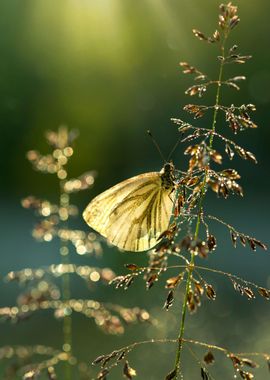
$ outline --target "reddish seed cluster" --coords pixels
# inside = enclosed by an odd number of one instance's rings
[[[233,226],[214,216],[207,214],[204,208],[204,200],[207,192],[210,188],[216,195],[225,199],[234,194],[243,196],[243,189],[239,183],[240,175],[234,168],[220,168],[226,157],[221,150],[232,160],[237,157],[257,163],[256,155],[219,133],[222,125],[221,118],[216,117],[218,113],[223,117],[224,125],[229,127],[234,134],[258,127],[250,115],[257,108],[252,104],[223,106],[219,104],[221,88],[225,86],[238,91],[241,83],[247,78],[243,75],[223,79],[226,72],[224,66],[228,64],[244,64],[252,57],[238,53],[238,45],[225,48],[225,41],[230,33],[240,22],[236,7],[231,2],[220,5],[218,22],[219,30],[215,30],[209,37],[197,29],[193,29],[193,34],[201,41],[219,46],[221,55],[217,57],[220,68],[220,74],[217,80],[213,80],[195,66],[184,61],[179,63],[183,73],[193,76],[195,83],[186,90],[187,95],[200,98],[212,87],[216,87],[216,100],[215,105],[187,104],[183,109],[196,120],[202,118],[209,112],[214,113],[211,125],[206,120],[202,127],[195,126],[190,123],[177,118],[171,119],[178,127],[181,142],[188,145],[184,152],[188,159],[187,172],[175,170],[175,200],[170,227],[160,235],[159,244],[150,252],[148,266],[143,268],[131,263],[126,266],[131,273],[117,277],[111,282],[118,288],[128,289],[139,275],[143,275],[146,282],[146,289],[151,289],[168,270],[175,270],[175,274],[166,279],[167,296],[164,305],[165,310],[169,310],[173,305],[175,296],[180,286],[184,288],[182,324],[186,309],[191,313],[195,313],[205,297],[213,302],[216,298],[216,290],[202,275],[203,270],[224,276],[240,294],[252,301],[257,293],[268,300],[270,296],[270,290],[223,271],[197,266],[196,259],[207,259],[217,248],[217,241],[212,231],[212,222],[219,222],[228,229],[234,248],[239,240],[243,246],[249,246],[254,252],[258,246],[266,251],[266,245],[259,240],[236,230]],[[197,341],[185,339],[181,333],[176,340],[165,340],[176,343],[178,348],[175,367],[166,375],[165,380],[173,380],[179,377],[180,362],[178,361],[184,341],[209,349],[201,363],[200,374],[202,380],[210,380],[211,376],[207,366],[214,364],[215,358],[212,351],[215,349],[228,356],[233,363],[236,377],[246,380],[251,380],[255,376],[245,367],[256,368],[257,364],[248,358],[230,353],[224,348]],[[93,362],[102,366],[97,379],[105,379],[113,367],[118,365],[127,354],[140,343],[135,343],[130,346],[99,357]],[[169,265],[169,260],[173,257],[182,260],[183,265]],[[129,372],[127,361],[124,365],[124,375],[129,379],[133,374]],[[217,151],[213,144],[217,138],[221,144]],[[151,339],[151,343],[160,341]],[[183,331],[183,323],[179,330]]]

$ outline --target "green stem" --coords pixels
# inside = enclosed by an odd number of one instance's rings
[[[212,133],[210,139],[209,146],[211,149],[213,145],[214,133],[216,129],[217,116],[219,107],[220,94],[221,84],[223,72],[224,65],[225,51],[225,45],[228,34],[225,32],[224,38],[221,46],[221,50],[222,58],[220,66],[219,75],[218,79],[216,96],[214,110],[212,126],[211,131],[212,129]]]
[[[185,328],[186,313],[187,313],[188,296],[191,286],[192,274],[194,267],[195,255],[196,254],[192,253],[190,263],[187,269],[188,272],[186,284],[184,299],[182,307],[182,312],[179,330],[178,339],[178,343],[175,360],[175,365],[174,369],[175,373],[173,380],[177,380],[180,372],[181,355],[183,346],[183,340]],[[220,91],[223,71],[224,63],[222,59],[221,61],[218,78],[217,85],[217,90],[216,94],[212,125],[211,129],[212,133],[210,138],[209,145],[210,149],[212,148],[213,144],[214,133],[216,129],[217,116],[219,107],[220,95]],[[208,168],[206,168],[202,186],[201,195],[198,207],[198,213],[195,230],[194,237],[195,241],[198,237],[200,228],[203,203],[207,188],[207,182]],[[225,44],[228,34],[225,30],[224,34],[224,38],[221,45],[221,52],[223,59],[225,56]]]
[[[65,313],[63,321],[63,350],[71,356],[72,346],[72,319],[70,313],[70,311],[67,307],[64,312]],[[63,179],[60,183],[60,218],[62,222],[62,227],[67,229],[68,221],[68,210],[70,199],[69,201],[69,196],[64,190],[64,183]],[[63,301],[68,301],[70,298],[70,278],[69,273],[64,273],[62,276],[62,295]],[[60,252],[61,258],[61,262],[64,266],[69,264],[69,249],[67,241],[61,238]],[[71,368],[68,362],[69,361],[65,361],[65,380],[72,380]]]

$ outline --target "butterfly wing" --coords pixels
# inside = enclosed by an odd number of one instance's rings
[[[85,210],[83,216],[88,225],[105,237],[109,242],[121,249],[129,251],[144,251],[153,248],[156,244],[161,233],[168,228],[169,222],[171,215],[173,204],[170,194],[173,189],[165,189],[162,185],[161,175],[158,171],[139,175],[122,182],[102,193],[92,200]]]

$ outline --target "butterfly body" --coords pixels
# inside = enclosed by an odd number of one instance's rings
[[[160,172],[162,183],[162,187],[164,187],[166,189],[170,189],[170,190],[174,189],[174,167],[172,163],[166,163]]]
[[[168,228],[169,223],[173,206],[173,201],[171,195],[174,191],[174,178],[173,174],[174,168],[171,163],[166,163],[160,172],[151,172],[139,175],[126,180],[116,185],[97,196],[91,201],[84,211],[83,216],[88,225],[105,237],[110,243],[121,249],[128,251],[144,251],[152,248],[157,244],[159,236]]]

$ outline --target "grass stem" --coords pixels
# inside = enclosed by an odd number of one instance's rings
[[[183,301],[181,317],[178,338],[178,342],[175,360],[175,364],[174,369],[175,374],[173,380],[177,380],[181,371],[181,356],[183,345],[183,340],[185,328],[186,315],[187,311],[188,301],[188,297],[191,285],[192,274],[194,267],[195,259],[195,255],[196,254],[192,253],[190,263],[187,269],[188,272],[184,297],[184,301]],[[216,129],[217,117],[219,108],[220,96],[220,92],[223,70],[224,65],[225,49],[225,45],[228,34],[225,30],[223,40],[221,44],[221,51],[222,57],[219,70],[219,74],[217,84],[217,89],[216,93],[214,110],[213,114],[213,118],[211,131],[212,133],[210,137],[209,146],[211,150],[213,145],[214,133]],[[194,237],[195,241],[198,238],[199,234],[203,204],[204,198],[206,193],[207,187],[208,168],[206,168],[205,171],[202,189],[198,207],[198,212],[195,230]]]
[[[63,323],[63,350],[69,354],[71,354],[72,350],[72,319],[69,311],[66,307]],[[60,211],[60,216],[62,223],[63,228],[67,228],[68,222],[68,209],[70,200],[69,195],[65,192],[64,187],[64,181],[60,181],[60,210],[63,210],[63,215]],[[62,277],[62,297],[64,302],[69,300],[71,295],[70,288],[70,277],[69,273],[64,273]],[[69,264],[69,250],[68,243],[65,239],[61,239],[60,248],[61,262],[64,266]],[[65,380],[72,380],[71,368],[68,361],[65,361]]]

